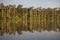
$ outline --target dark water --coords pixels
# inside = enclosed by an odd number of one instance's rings
[[[31,32],[27,31],[22,31],[21,35],[20,33],[19,35],[16,31],[15,34],[11,34],[5,33],[1,36],[0,35],[0,40],[60,40],[60,32],[59,31],[55,32],[57,31],[41,31],[43,32],[35,31]]]

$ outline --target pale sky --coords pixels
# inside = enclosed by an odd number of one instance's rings
[[[53,8],[56,7],[60,7],[60,0],[0,0],[0,3],[4,3],[6,5],[12,4],[13,6],[15,3],[16,6],[20,4],[24,6],[22,7],[32,7],[30,6],[39,7],[48,8],[49,7]]]

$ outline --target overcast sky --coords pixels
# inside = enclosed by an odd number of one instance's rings
[[[20,4],[24,6],[22,7],[32,7],[30,6],[38,7],[42,7],[46,8],[49,7],[53,8],[56,7],[60,7],[60,0],[0,0],[0,3],[4,3],[6,5],[10,4],[14,5],[15,3],[16,6]]]

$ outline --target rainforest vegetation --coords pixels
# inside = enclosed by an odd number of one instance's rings
[[[39,31],[44,30],[48,30],[49,31],[53,30],[57,31],[57,28],[60,32],[60,8],[44,8],[40,7],[36,8],[32,7],[26,8],[28,7],[23,7],[23,5],[17,5],[19,6],[13,5],[4,5],[2,2],[0,5],[0,32],[1,32],[4,33],[2,32],[13,33],[11,32],[15,33],[13,32],[18,31],[18,33],[22,31],[28,31],[28,30],[32,32],[34,30],[38,30]],[[2,33],[0,33],[0,34],[1,34]]]

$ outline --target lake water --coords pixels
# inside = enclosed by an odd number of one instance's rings
[[[60,25],[54,24],[54,25],[50,23],[51,24],[47,23],[49,25],[41,24],[43,25],[39,24],[41,25],[35,24],[34,25],[32,24],[25,26],[27,25],[23,26],[25,25],[16,25],[11,23],[9,27],[9,24],[8,23],[2,26],[0,26],[0,40],[60,40]]]
[[[1,37],[0,35],[0,40],[60,40],[60,32],[59,31],[55,32],[57,31],[48,31],[44,30],[46,31],[40,31],[42,32],[36,31],[31,32],[27,31],[21,31],[23,32],[21,34],[18,34],[17,30],[14,35],[12,32],[12,34],[4,33]]]

